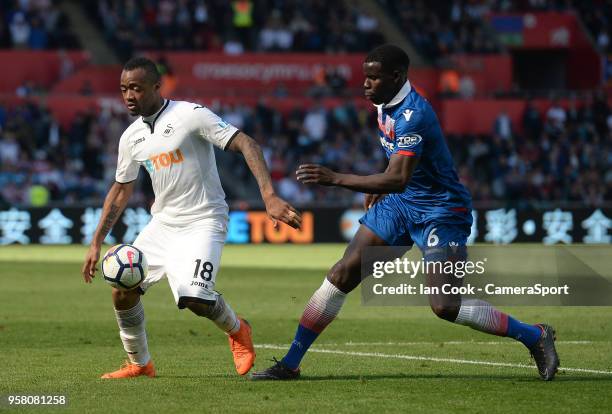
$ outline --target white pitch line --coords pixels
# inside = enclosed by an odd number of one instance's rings
[[[399,346],[422,345],[515,345],[516,341],[509,341],[447,341],[441,342],[425,341],[403,342],[356,342],[334,343],[321,343],[322,346],[367,346],[371,345],[376,346]],[[572,345],[576,345],[593,344],[593,341],[556,341],[555,344]]]
[[[354,356],[382,358],[410,360],[437,362],[444,362],[462,364],[479,365],[505,367],[535,369],[536,367],[532,365],[508,363],[487,361],[471,360],[448,358],[444,358],[417,356],[400,354],[392,354],[361,352],[346,351],[315,348],[311,348],[309,352]],[[579,368],[559,367],[561,371],[577,372],[597,374],[612,375],[612,371],[596,370]],[[289,347],[272,344],[260,344],[255,347],[266,349],[285,350]]]

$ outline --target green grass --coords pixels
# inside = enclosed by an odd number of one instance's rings
[[[66,394],[69,399],[69,407],[29,409],[38,412],[231,412],[470,412],[609,412],[612,405],[612,375],[562,370],[553,383],[538,381],[536,369],[514,366],[531,363],[526,349],[511,340],[489,336],[436,319],[427,307],[362,307],[358,291],[351,295],[338,319],[327,329],[313,349],[333,351],[338,354],[313,352],[303,360],[303,380],[287,383],[254,383],[235,375],[226,338],[210,322],[176,309],[168,285],[163,281],[144,296],[150,349],[158,371],[158,378],[117,381],[98,380],[99,374],[118,367],[124,357],[110,300],[110,288],[98,278],[92,285],[84,285],[79,274],[84,247],[0,246],[0,394]],[[310,246],[226,246],[217,285],[231,305],[252,322],[255,343],[279,347],[289,344],[306,301],[321,282],[326,270],[343,251],[342,245]],[[612,372],[612,308],[517,307],[504,309],[527,321],[547,321],[557,328],[562,366]],[[399,354],[417,357],[484,361],[508,363],[513,366],[472,365],[448,361],[403,359],[392,356]],[[272,356],[283,356],[283,350],[259,347],[256,368],[267,367]],[[607,261],[606,268],[612,267],[612,257],[601,257],[600,261]],[[12,408],[7,412],[28,411]]]

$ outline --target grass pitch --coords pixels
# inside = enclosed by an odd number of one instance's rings
[[[0,411],[137,413],[142,412],[427,412],[610,412],[612,400],[612,308],[529,307],[503,308],[518,318],[529,322],[548,322],[557,328],[562,369],[553,383],[541,382],[525,348],[513,340],[491,336],[435,319],[429,309],[420,307],[362,307],[358,290],[351,294],[339,317],[322,335],[302,364],[302,380],[286,383],[251,382],[235,375],[227,340],[212,323],[176,308],[168,285],[162,281],[144,296],[150,350],[158,371],[158,378],[111,381],[98,379],[101,373],[116,369],[125,357],[119,338],[110,298],[110,287],[98,278],[92,285],[85,285],[79,274],[85,247],[0,246],[0,393],[6,401],[6,395],[67,395],[68,407],[15,408],[0,404]],[[217,286],[234,309],[251,321],[258,354],[256,368],[268,367],[273,356],[281,357],[291,340],[304,306],[326,272],[343,251],[343,245],[267,246],[226,246]],[[610,269],[612,257],[601,257],[598,264]]]

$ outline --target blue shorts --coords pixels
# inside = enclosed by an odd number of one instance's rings
[[[411,219],[404,201],[392,193],[372,206],[359,221],[391,246],[411,246],[415,243],[423,253],[425,257],[448,247],[465,247],[471,231],[472,217],[470,210],[459,213],[450,213],[446,215],[432,214],[430,218],[418,223]]]

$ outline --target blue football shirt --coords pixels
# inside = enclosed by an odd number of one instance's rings
[[[448,216],[466,216],[471,210],[471,194],[460,182],[437,117],[429,102],[418,93],[408,81],[388,104],[377,105],[380,142],[388,158],[393,154],[412,157],[419,157],[419,162],[405,190],[393,198],[398,201],[398,207],[405,208],[414,222],[421,222],[429,220],[433,217]]]

